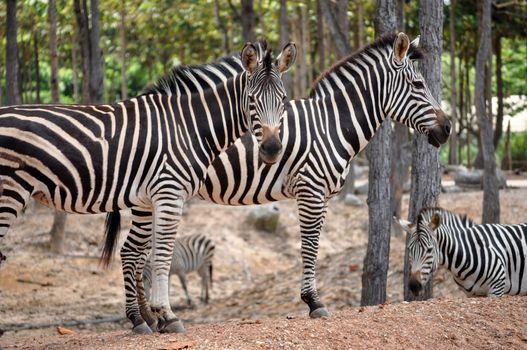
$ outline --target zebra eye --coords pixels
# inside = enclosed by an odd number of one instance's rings
[[[413,84],[414,87],[418,89],[423,89],[424,87],[424,85],[422,81],[414,81]]]

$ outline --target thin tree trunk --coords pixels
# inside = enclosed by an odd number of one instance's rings
[[[99,45],[100,37],[100,28],[98,0],[90,0],[91,20],[91,28],[89,32],[90,40],[90,97],[92,103],[102,103],[104,90],[103,77],[103,71],[102,52]]]
[[[364,7],[363,0],[355,0],[355,15],[356,19],[354,25],[354,49],[357,50],[364,46]]]
[[[349,28],[348,5],[348,0],[337,0],[336,5],[336,16],[338,23],[338,24],[340,31],[348,44],[350,42],[349,37]]]
[[[57,254],[63,254],[64,252],[65,223],[67,218],[64,212],[55,211],[54,216],[53,224],[50,233],[51,237],[50,242],[50,250]]]
[[[450,6],[449,17],[450,43],[450,72],[451,102],[451,113],[450,118],[452,131],[449,140],[449,164],[458,164],[459,161],[457,155],[458,144],[457,131],[457,102],[456,79],[456,69],[455,65],[456,57],[456,53],[455,46],[456,48],[455,17],[455,12],[456,0],[451,0]]]
[[[75,36],[72,36],[72,51],[71,49],[72,55],[72,76],[73,92],[73,96],[75,103],[80,103],[79,96],[78,72],[78,48],[77,46],[78,44],[76,40]]]
[[[409,211],[409,221],[415,222],[420,211],[423,207],[437,206],[441,182],[441,170],[438,150],[428,144],[426,135],[415,135],[414,140],[414,146],[412,160],[410,204]],[[421,71],[427,83],[433,97],[439,102],[441,101],[441,60],[443,17],[443,0],[420,0],[419,11],[420,30],[421,36],[420,45],[424,53]],[[416,299],[410,292],[408,286],[410,271],[408,256],[408,234],[406,243],[404,271],[404,300],[424,300],[432,297],[432,279],[428,282],[420,296]]]
[[[326,51],[325,45],[324,22],[324,17],[321,10],[321,3],[320,5],[321,0],[317,0],[317,48],[319,64],[319,71],[321,72],[325,71],[326,67],[325,57]]]
[[[384,303],[386,299],[387,276],[389,265],[390,231],[392,217],[391,208],[390,162],[391,154],[391,121],[386,119],[372,139],[367,148],[369,163],[369,178],[368,201],[369,224],[368,243],[363,265],[361,301],[361,305],[373,305]],[[377,6],[375,18],[375,32],[377,36],[387,32],[394,32],[396,28],[396,19],[394,2],[390,0],[377,0]]]
[[[228,56],[231,52],[229,35],[228,30],[223,20],[221,19],[219,11],[219,5],[218,0],[214,0],[214,14],[216,23],[222,34],[223,46],[224,54]]]
[[[496,174],[496,164],[492,130],[492,122],[487,114],[484,91],[485,89],[485,71],[484,66],[490,51],[491,29],[491,0],[482,0],[482,14],[480,20],[480,41],[476,59],[476,76],[475,89],[476,111],[480,126],[480,138],[482,149],[484,167],[483,186],[483,208],[482,223],[499,223],[500,219],[500,208],[498,182]]]
[[[81,0],[74,0],[74,12],[75,12],[78,30],[78,41],[81,53],[82,77],[82,103],[90,103],[90,48],[87,17],[85,14],[86,8],[86,0],[83,0],[82,7],[81,6]]]
[[[512,171],[513,168],[512,163],[512,159],[511,140],[511,136],[510,121],[509,119],[506,132],[505,149],[503,161],[502,166],[502,168],[507,170]]]
[[[280,27],[280,48],[283,48],[290,40],[289,20],[287,13],[287,0],[281,0],[280,5],[280,21],[279,19]],[[284,74],[282,77],[284,85],[288,98],[292,100],[294,91],[293,82],[293,74]]]
[[[351,52],[351,48],[348,41],[345,36],[340,29],[338,23],[337,19],[331,8],[330,0],[320,0],[320,8],[326,19],[326,23],[327,23],[332,36],[333,41],[338,51],[338,56],[342,57]]]
[[[42,103],[41,102],[41,98],[40,94],[41,90],[40,67],[40,63],[38,45],[38,33],[35,31],[33,34],[33,48],[34,54],[35,76],[35,83],[36,97],[35,102],[38,104]]]
[[[241,5],[242,7],[241,11],[241,15],[242,35],[245,42],[256,42],[255,27],[254,0],[241,0]]]
[[[119,28],[121,45],[120,46],[121,73],[121,99],[123,100],[128,99],[128,87],[126,71],[126,55],[127,49],[126,26],[126,8],[123,1],[120,6],[120,24]]]
[[[7,105],[11,105],[20,104],[19,84],[18,77],[19,73],[18,68],[18,56],[17,33],[16,4],[16,0],[7,0],[6,23],[6,89]]]
[[[503,131],[504,101],[503,103],[504,96],[503,87],[502,66],[501,43],[501,36],[499,32],[496,33],[494,48],[496,59],[496,77],[497,99],[497,106],[496,125],[493,141],[495,150],[498,148]]]
[[[59,92],[58,69],[57,40],[57,15],[56,0],[49,0],[48,15],[49,22],[50,26],[49,37],[50,62],[51,68],[51,79],[50,84],[52,100],[52,103],[56,104],[59,103]]]

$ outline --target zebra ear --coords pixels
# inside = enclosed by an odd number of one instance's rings
[[[421,36],[417,36],[410,44],[411,46],[416,48],[419,47],[420,37]]]
[[[255,70],[258,64],[256,47],[251,43],[247,42],[244,46],[241,53],[241,58],[244,69],[250,74],[254,73]]]
[[[432,217],[429,225],[431,229],[435,231],[439,226],[441,221],[441,219],[440,214],[436,213],[432,216]]]
[[[397,217],[393,216],[393,220],[395,224],[402,228],[402,230],[406,232],[407,234],[411,234],[413,232],[414,228],[414,224],[413,224],[409,221],[402,219],[398,219]]]
[[[276,59],[275,63],[280,73],[284,73],[288,71],[296,59],[297,53],[296,44],[293,42],[289,42],[283,49]]]
[[[393,50],[393,56],[394,60],[397,64],[401,64],[406,57],[410,44],[410,42],[408,37],[405,33],[401,32],[397,35],[397,36],[394,43]]]

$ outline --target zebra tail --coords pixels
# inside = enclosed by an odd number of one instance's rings
[[[120,229],[120,212],[118,211],[107,213],[105,224],[105,235],[104,244],[100,260],[100,262],[103,266],[105,268],[109,267],[113,257],[117,241],[119,237]]]

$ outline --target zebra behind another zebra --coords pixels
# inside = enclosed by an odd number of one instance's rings
[[[192,301],[187,288],[187,284],[186,275],[196,270],[201,278],[201,301],[205,303],[209,303],[209,289],[212,289],[212,278],[213,266],[212,262],[215,246],[213,241],[203,234],[194,234],[186,236],[179,237],[175,240],[173,256],[169,274],[169,279],[171,274],[177,274],[187,299],[187,303],[190,307]],[[152,267],[149,259],[144,266],[143,279],[146,299],[148,299],[150,294],[151,280],[151,273]]]
[[[260,51],[255,45],[248,43],[243,48],[240,59],[229,57],[200,69],[178,68],[143,95],[109,105],[26,105],[0,107],[0,240],[4,236],[31,197],[52,208],[71,213],[94,213],[109,212],[132,208],[132,226],[121,251],[126,301],[126,312],[135,333],[150,333],[154,330],[169,332],[184,332],[183,325],[170,308],[168,297],[168,274],[172,257],[172,250],[184,202],[197,193],[208,167],[215,157],[247,131],[264,134],[257,142],[261,145],[268,143],[263,159],[271,164],[280,152],[275,131],[281,122],[285,92],[280,76],[293,64],[296,51],[294,44],[286,45],[279,59],[273,61],[270,50]],[[154,258],[153,266],[152,305],[137,302],[143,292],[142,271],[148,253],[152,249]],[[172,82],[179,78],[198,87],[190,93],[177,95]],[[114,245],[108,244],[104,257],[111,258]],[[243,71],[233,69],[241,60]],[[266,133],[261,131],[265,127],[273,131]]]
[[[424,208],[418,216],[416,225],[404,220],[398,221],[402,228],[410,235],[408,243],[408,250],[411,272],[409,287],[413,294],[417,295],[430,278],[439,265],[444,266],[452,273],[455,281],[465,292],[469,296],[527,295],[527,223],[514,225],[494,224],[488,224],[476,225],[468,218],[440,208]]]
[[[202,198],[212,202],[229,205],[245,205],[266,203],[288,199],[296,199],[300,224],[301,238],[302,273],[301,298],[309,307],[311,317],[328,316],[329,312],[320,299],[317,292],[315,274],[320,232],[324,224],[329,200],[341,190],[349,170],[350,162],[369,142],[385,118],[391,118],[428,136],[429,143],[437,147],[446,142],[450,131],[450,124],[439,105],[432,97],[423,78],[417,69],[415,61],[422,57],[416,41],[411,42],[405,33],[384,35],[370,45],[338,62],[317,79],[310,98],[294,100],[286,104],[286,112],[280,134],[284,150],[275,164],[267,165],[261,163],[257,144],[251,135],[246,134],[215,159],[209,168],[199,194]]]

